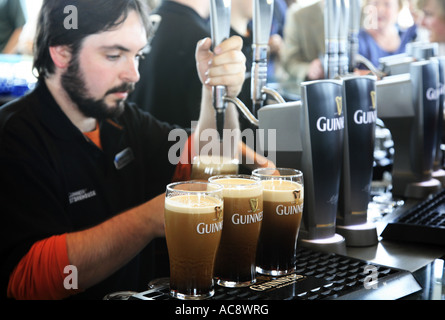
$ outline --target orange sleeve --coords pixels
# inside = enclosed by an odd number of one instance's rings
[[[173,182],[185,181],[190,180],[191,176],[192,166],[192,160],[194,155],[193,152],[194,149],[192,144],[193,140],[193,133],[188,139],[185,146],[184,150],[181,154],[180,159],[177,165],[173,176],[172,181]]]
[[[79,292],[79,290],[65,289],[64,284],[65,278],[69,276],[71,272],[64,273],[65,266],[70,265],[68,257],[66,242],[66,234],[55,236],[36,242],[25,256],[20,261],[13,271],[10,276],[8,287],[8,298],[12,298],[20,300],[45,300],[62,299]]]

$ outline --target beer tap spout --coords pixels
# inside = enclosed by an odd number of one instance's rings
[[[355,60],[357,63],[361,63],[367,67],[371,73],[377,77],[379,79],[381,79],[388,75],[385,72],[381,71],[376,67],[374,66],[372,62],[363,56],[359,54],[356,54],[355,56]]]
[[[247,120],[248,119],[250,123],[257,127],[259,126],[259,122],[257,118],[255,117],[247,107],[239,98],[233,97],[224,96],[224,101],[233,103],[243,114]]]

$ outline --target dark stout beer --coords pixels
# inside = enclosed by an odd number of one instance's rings
[[[255,263],[258,239],[263,218],[263,206],[262,187],[259,179],[243,178],[235,178],[238,176],[233,176],[233,178],[224,178],[212,177],[210,181],[223,185],[224,207],[224,228],[215,264],[215,277],[220,285],[230,287],[237,287],[250,285],[256,281],[256,265]]]
[[[223,202],[221,198],[200,194],[182,194],[165,198],[165,230],[170,262],[170,288],[172,296],[183,299],[196,299],[208,297],[213,295],[213,272],[216,253],[221,237],[223,225]]]
[[[263,199],[264,217],[259,240],[257,258],[257,271],[264,274],[273,275],[282,275],[295,271],[295,256],[299,229],[302,216],[304,197],[303,187],[300,183],[284,180],[263,180]]]

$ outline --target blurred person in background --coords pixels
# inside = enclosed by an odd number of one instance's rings
[[[445,1],[441,0],[423,0],[423,4],[420,5],[424,14],[421,25],[429,31],[429,42],[437,42],[439,45],[439,55],[445,55]]]
[[[274,82],[278,81],[281,77],[280,62],[282,49],[284,45],[283,41],[285,21],[288,8],[288,3],[284,0],[275,0],[274,5],[274,10],[271,30],[271,34],[269,42],[269,48],[270,48],[268,60],[268,82]]]
[[[398,20],[399,14],[403,6],[403,0],[368,0],[364,3],[363,14],[363,26],[359,33],[359,49],[358,53],[369,60],[374,66],[378,67],[380,58],[391,55],[403,53],[406,51],[406,44],[415,40],[417,36],[417,25],[415,24],[403,31],[398,24]],[[365,68],[363,65],[361,68]]]
[[[159,15],[161,19],[150,45],[150,52],[140,61],[139,70],[141,77],[129,99],[145,111],[149,112],[160,120],[186,127],[190,127],[190,121],[198,121],[200,106],[202,85],[197,72],[195,58],[196,43],[201,39],[210,36],[210,27],[208,21],[210,9],[210,0],[164,0],[152,13]]]
[[[424,7],[425,0],[406,0],[408,1],[408,5],[409,11],[413,20],[413,23],[417,25],[417,36],[416,41],[427,42],[429,42],[429,30],[422,25],[422,24],[424,17],[423,7]]]
[[[0,52],[4,54],[12,54],[17,52],[17,45],[24,26],[26,22],[26,17],[25,13],[24,6],[21,0],[0,0]]]
[[[291,80],[300,83],[307,80],[315,80],[324,78],[324,69],[320,58],[324,53],[325,49],[324,28],[324,0],[319,0],[307,5],[302,5],[298,2],[293,4],[289,7],[284,29],[284,44],[281,57],[281,63],[282,67],[289,76]]]

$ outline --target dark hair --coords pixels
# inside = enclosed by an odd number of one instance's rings
[[[34,56],[33,69],[38,72],[38,77],[41,78],[54,73],[55,67],[49,52],[49,47],[61,45],[66,45],[70,47],[73,55],[77,53],[81,46],[83,40],[88,36],[109,30],[113,28],[117,27],[125,21],[130,11],[135,10],[140,16],[148,35],[149,22],[148,24],[148,9],[144,0],[139,0],[44,0],[42,6],[38,19],[37,24],[36,36],[34,42]],[[75,8],[77,25],[73,28],[67,28],[66,24],[69,19],[70,8]]]

